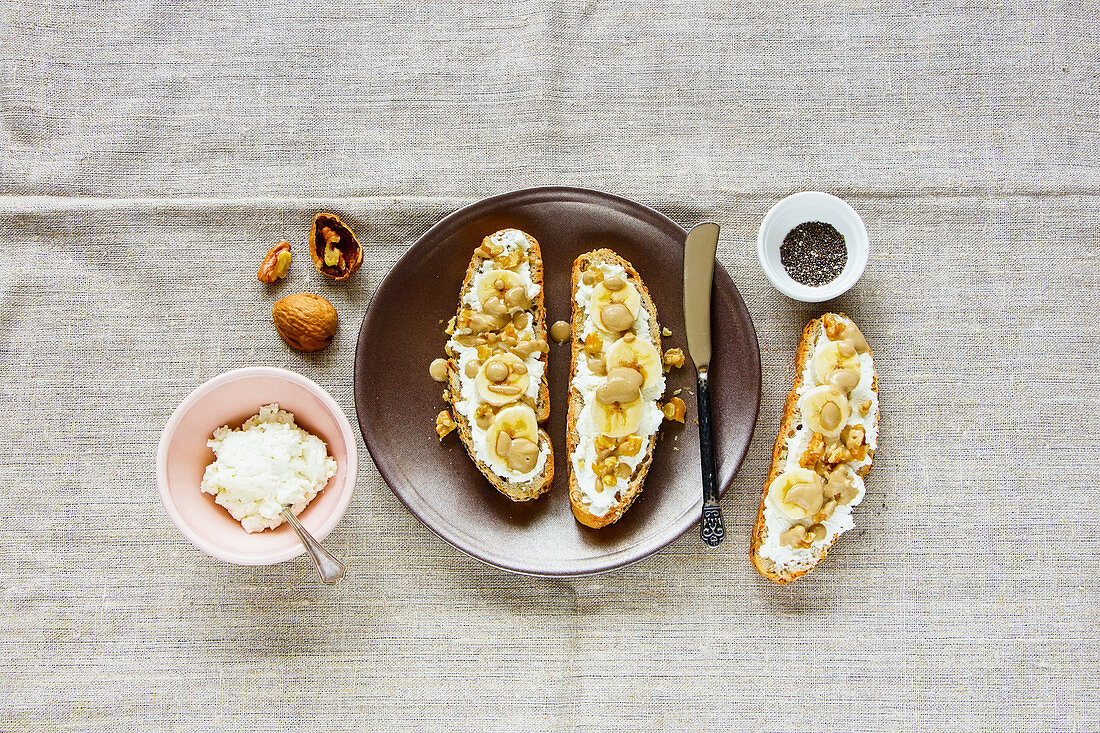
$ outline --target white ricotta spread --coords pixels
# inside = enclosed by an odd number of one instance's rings
[[[466,375],[466,365],[477,358],[477,346],[464,346],[452,338],[447,345],[449,352],[456,355],[462,396],[453,403],[453,408],[466,418],[471,434],[471,443],[476,457],[491,468],[494,473],[509,482],[522,483],[542,474],[549,450],[549,445],[539,444],[540,451],[533,469],[527,472],[520,472],[510,468],[486,448],[487,431],[476,425],[475,410],[482,403],[478,400],[475,379]],[[545,354],[534,352],[524,360],[529,378],[525,395],[537,400],[543,375],[546,369]],[[491,241],[504,247],[504,254],[517,250],[526,254],[530,245],[523,233],[515,229],[507,229],[490,236]],[[500,268],[492,259],[485,259],[481,263],[468,290],[462,298],[462,303],[471,309],[480,310],[481,306],[477,293],[481,278],[491,271]],[[535,299],[541,291],[540,286],[533,281],[529,262],[526,256],[513,271],[519,276],[529,298]],[[525,329],[518,333],[521,340],[536,339],[533,315]]]
[[[278,527],[284,521],[280,512],[289,506],[295,515],[300,514],[337,471],[337,462],[327,454],[327,446],[322,440],[297,426],[292,413],[280,410],[275,403],[262,407],[257,415],[250,417],[240,429],[218,428],[207,444],[214,452],[216,460],[205,469],[200,490],[215,497],[215,502],[225,508],[250,533]]]
[[[865,494],[865,483],[856,473],[860,468],[872,463],[869,450],[862,460],[847,462],[851,479],[858,492],[856,498],[848,504],[839,504],[832,516],[822,523],[826,530],[825,536],[805,548],[794,548],[780,543],[780,534],[791,527],[792,523],[775,502],[778,498],[769,493],[764,512],[767,535],[759,550],[760,555],[775,562],[777,566],[796,566],[811,563],[817,550],[830,544],[838,536],[854,527],[853,507],[862,502]],[[860,381],[849,396],[851,414],[845,426],[862,425],[866,432],[865,441],[870,449],[877,448],[877,435],[878,395],[873,389],[874,371],[871,353],[860,353]],[[787,438],[787,457],[780,473],[801,467],[799,461],[808,446],[813,432],[804,424],[797,424],[793,435]],[[831,342],[822,327],[813,351],[809,356],[801,375],[801,385],[797,392],[800,397],[808,391],[822,384],[816,377],[813,366],[814,358]],[[872,401],[866,415],[861,415],[857,406],[868,400]]]
[[[576,367],[571,387],[579,392],[583,405],[576,421],[578,440],[572,459],[575,477],[583,499],[587,501],[586,509],[594,516],[603,517],[616,502],[617,487],[604,487],[591,468],[597,457],[594,441],[601,433],[595,426],[592,413],[595,408],[595,391],[605,381],[604,377],[593,374],[582,355]],[[629,466],[632,472],[646,457],[651,438],[658,430],[664,418],[657,401],[665,391],[665,379],[663,373],[659,380],[642,391],[644,412],[636,434],[643,439],[642,446],[634,456],[620,456],[619,461]],[[598,330],[589,311],[589,305],[594,286],[580,283],[575,294],[575,301],[584,314],[581,340]],[[652,341],[652,334],[649,311],[644,306],[639,308],[633,329],[639,339]],[[603,263],[598,266],[605,279],[614,276],[630,280],[622,265]],[[601,331],[600,336],[605,339],[605,353],[615,341],[609,340],[610,334]]]

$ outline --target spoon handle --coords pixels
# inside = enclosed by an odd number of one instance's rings
[[[332,585],[344,577],[346,566],[322,546],[303,526],[289,508],[284,508],[281,515],[290,523],[312,560],[322,582],[327,585]]]

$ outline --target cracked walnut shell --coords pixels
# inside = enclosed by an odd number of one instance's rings
[[[320,350],[328,346],[331,342],[337,329],[338,317],[335,307],[323,297],[309,293],[299,293],[277,300],[273,307],[273,319],[276,329],[285,342],[293,348],[309,352]]]
[[[322,274],[339,282],[347,280],[362,264],[363,256],[362,249],[351,229],[339,219],[336,215],[322,212],[315,216],[312,224],[308,246],[310,255],[316,269]]]

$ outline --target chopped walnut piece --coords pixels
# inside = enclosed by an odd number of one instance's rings
[[[666,420],[684,423],[686,415],[686,405],[683,400],[678,397],[673,397],[661,408]]]
[[[447,325],[445,329],[445,334],[449,335],[453,335],[455,331],[457,316],[452,316]]]
[[[627,456],[635,456],[639,451],[642,444],[642,438],[637,435],[631,435],[619,441],[616,451],[618,455]]]
[[[485,237],[480,245],[474,251],[474,255],[486,259],[494,258],[500,255],[504,250],[503,245],[492,241],[489,237]]]
[[[676,368],[682,367],[685,363],[685,355],[682,349],[678,348],[667,349],[663,357],[663,362],[667,367]]]
[[[618,467],[620,463],[619,459],[614,456],[609,456],[602,458],[597,458],[592,465],[592,471],[600,480],[606,486],[614,486],[617,481]],[[614,443],[614,438],[611,442]]]
[[[599,354],[602,350],[603,344],[602,338],[597,333],[593,332],[586,337],[584,341],[585,347],[588,354],[593,355]]]
[[[662,334],[664,337],[668,337],[672,336],[672,331],[666,327],[662,327]]]
[[[517,267],[523,261],[524,257],[523,253],[518,250],[512,250],[508,252],[500,254],[494,258],[497,264],[500,269],[511,270]]]
[[[807,528],[799,524],[795,524],[780,535],[780,544],[794,548],[810,548],[814,542],[819,541],[826,536],[827,532],[824,526],[819,523]]]
[[[824,460],[827,464],[834,465],[851,460],[851,453],[842,443],[835,443],[828,446],[825,451]]]
[[[495,417],[494,413],[491,407],[487,405],[482,405],[475,409],[474,418],[474,423],[480,428],[484,430],[488,430],[492,423]]]
[[[617,447],[617,443],[616,439],[602,435],[598,435],[594,440],[594,447],[597,453],[597,459],[601,461],[614,454]]]
[[[452,417],[448,410],[442,410],[437,416],[435,423],[436,432],[441,442],[445,436],[457,428],[457,424]]]
[[[871,408],[872,404],[871,400],[867,400],[862,402],[858,405],[858,411],[862,416],[866,416]]]
[[[833,341],[839,340],[842,336],[847,325],[833,314],[829,313],[823,317],[825,331],[828,338]]]
[[[822,460],[825,454],[825,444],[823,435],[815,432],[812,436],[805,451],[800,458],[799,465],[804,468],[813,468],[818,462]]]
[[[854,452],[860,446],[864,444],[866,433],[865,428],[861,425],[855,425],[845,430],[844,442],[845,446],[850,452]]]
[[[808,548],[812,543],[804,527],[800,525],[795,525],[782,534],[781,541],[783,545],[789,546],[795,548]]]

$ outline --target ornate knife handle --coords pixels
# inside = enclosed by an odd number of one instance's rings
[[[703,500],[701,530],[701,538],[708,546],[716,546],[722,542],[725,536],[725,532],[720,509],[716,472],[709,392],[708,368],[702,367],[698,371],[697,390],[698,415],[700,434],[700,453],[702,469]]]

